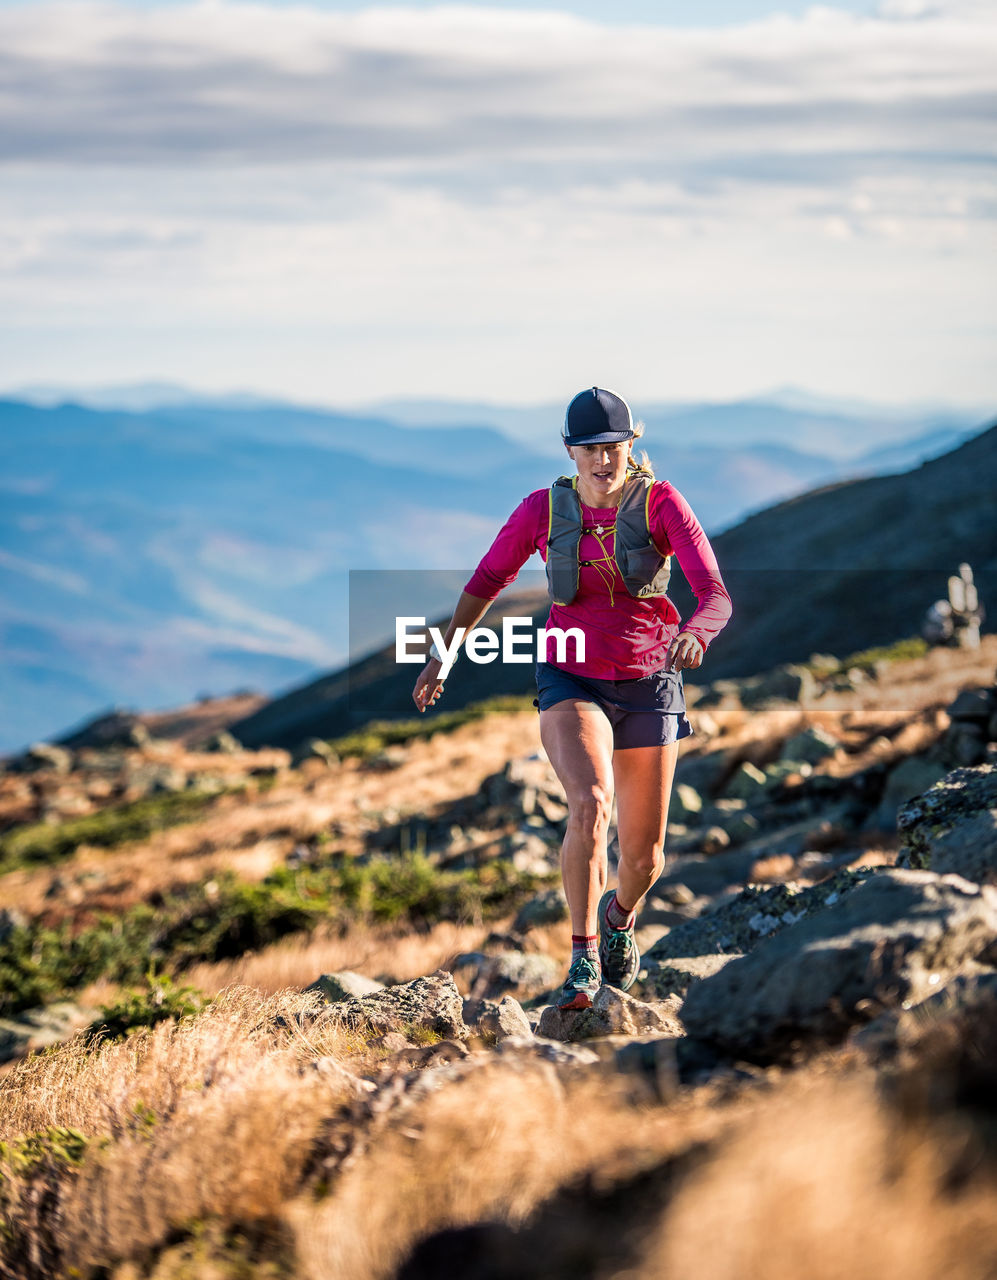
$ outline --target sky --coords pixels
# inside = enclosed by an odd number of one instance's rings
[[[502,2],[468,5],[106,0],[24,4],[0,0],[0,391],[37,383],[85,386],[168,379],[207,391],[248,390],[337,406],[407,396],[523,403],[565,400],[581,385],[609,385],[638,400],[731,399],[790,384],[831,395],[991,406],[997,398],[997,179],[997,6],[989,0],[879,0],[817,7],[792,0]]]

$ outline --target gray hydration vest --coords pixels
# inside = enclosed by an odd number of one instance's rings
[[[642,599],[666,594],[670,573],[670,556],[662,556],[649,536],[648,503],[652,479],[646,472],[628,472],[617,514],[614,550],[615,560],[627,590],[632,597]],[[569,605],[578,592],[580,566],[590,562],[580,562],[578,550],[582,533],[590,528],[583,525],[581,504],[577,494],[577,477],[562,476],[551,486],[549,502],[549,520],[546,569],[549,593],[554,604]]]

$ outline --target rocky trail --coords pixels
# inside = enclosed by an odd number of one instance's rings
[[[0,775],[0,992],[0,1051],[9,1063],[0,1081],[0,1277],[258,1275],[365,1277],[659,1276],[984,1278],[997,1273],[997,636],[978,650],[827,658],[701,689],[691,711],[698,733],[681,758],[670,822],[670,860],[637,922],[643,967],[629,994],[604,986],[588,1012],[555,1009],[569,933],[555,866],[566,812],[528,708],[348,757],[319,742],[288,752],[245,752],[213,720],[208,741],[157,738],[132,721],[107,728],[110,741],[33,748]],[[114,1001],[130,1000],[117,1040],[106,1030]],[[137,959],[160,974],[132,995]]]

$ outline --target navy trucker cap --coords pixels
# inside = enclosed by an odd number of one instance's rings
[[[581,392],[572,399],[566,411],[563,439],[568,446],[603,443],[616,443],[631,439],[634,435],[631,411],[626,402],[613,392],[594,386]]]

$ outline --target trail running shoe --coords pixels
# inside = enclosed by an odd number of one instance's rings
[[[633,984],[640,968],[640,957],[634,936],[634,929],[614,929],[607,920],[607,908],[615,890],[609,890],[601,898],[598,911],[599,937],[599,955],[604,983],[626,992]]]
[[[580,954],[572,962],[557,1005],[558,1008],[568,1010],[583,1010],[591,1007],[593,998],[600,988],[601,982],[598,963],[585,954]]]

